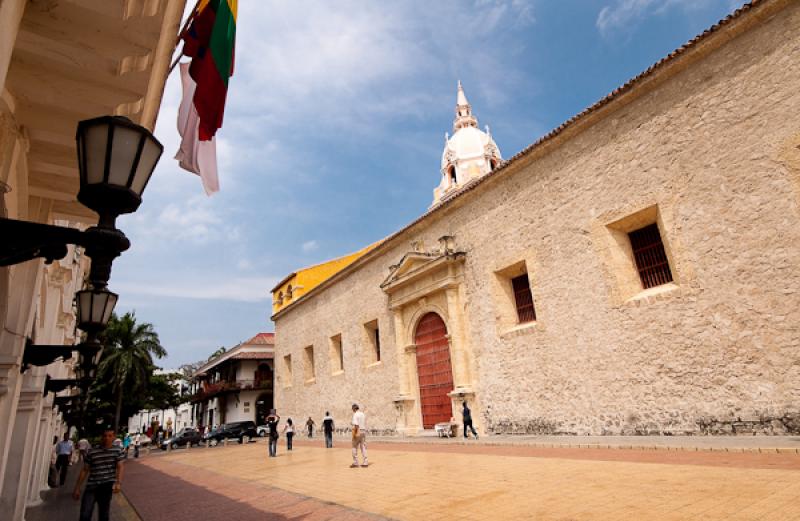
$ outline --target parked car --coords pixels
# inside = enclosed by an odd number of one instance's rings
[[[265,425],[262,425],[257,427],[257,435],[260,437],[265,437],[269,435],[269,430],[270,432],[269,426]]]
[[[239,443],[243,443],[246,437],[248,441],[258,435],[255,422],[251,421],[242,421],[240,422],[233,422],[222,425],[205,436],[204,440],[208,441],[213,447],[225,439],[238,439]]]
[[[203,440],[203,436],[194,428],[187,427],[182,429],[174,436],[163,440],[160,449],[165,450],[170,446],[174,449],[188,445],[199,445]]]

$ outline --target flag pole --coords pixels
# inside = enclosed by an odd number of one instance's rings
[[[173,51],[173,54],[181,42],[183,34],[187,29],[189,25],[193,20],[196,16],[198,12],[198,8],[202,0],[197,0],[194,7],[185,22],[178,34]],[[183,55],[182,51],[174,60],[170,66],[168,73],[168,77],[170,75],[179,62]]]

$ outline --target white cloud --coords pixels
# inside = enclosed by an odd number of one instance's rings
[[[221,214],[221,210],[215,204],[215,200],[202,195],[198,195],[186,199],[164,203],[160,208],[146,208],[127,218],[123,228],[138,250],[152,251],[153,249],[174,248],[175,244],[206,245],[213,243],[235,244],[241,240],[242,234],[237,224],[228,216]]]
[[[319,246],[318,241],[314,240],[310,240],[305,242],[302,244],[302,251],[306,253],[311,252],[317,250]]]
[[[616,0],[616,4],[604,6],[599,13],[596,22],[596,27],[603,36],[608,36],[617,31],[631,28],[648,16],[664,14],[673,8],[679,8],[688,11],[704,8],[711,0]]]
[[[453,0],[433,3],[368,3],[351,1],[329,2],[270,2],[268,10],[259,2],[241,4],[236,39],[249,43],[238,52],[235,74],[230,83],[226,120],[256,129],[252,137],[269,137],[269,130],[288,126],[297,129],[307,126],[309,133],[321,126],[360,132],[378,132],[386,129],[385,120],[389,118],[424,116],[450,102],[433,96],[435,81],[448,75],[453,84],[461,76],[491,77],[503,67],[486,49],[485,38],[503,27],[534,23],[533,4],[530,0],[477,0],[470,5]],[[419,15],[421,9],[428,11],[425,17]],[[410,81],[414,87],[403,88]]]
[[[122,282],[114,285],[115,291],[124,294],[128,297],[144,296],[149,297],[167,297],[174,298],[258,302],[265,301],[271,298],[269,291],[278,281],[279,277],[227,277],[222,280],[218,277],[214,280],[203,280],[195,276],[182,281],[171,280],[154,283],[145,283],[141,282],[131,283]]]

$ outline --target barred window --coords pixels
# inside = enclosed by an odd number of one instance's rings
[[[641,282],[644,289],[650,288],[669,283],[673,280],[668,260],[660,234],[658,225],[655,223],[638,230],[629,233],[630,242]]]
[[[512,286],[514,294],[516,307],[519,323],[531,322],[536,320],[536,316],[532,294],[530,287],[528,274],[527,273],[511,279]]]

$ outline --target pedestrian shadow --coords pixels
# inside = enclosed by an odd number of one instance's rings
[[[82,465],[79,461],[69,467],[66,480],[63,486],[48,489],[40,493],[41,503],[35,506],[28,507],[25,512],[25,521],[73,521],[79,518],[80,508],[80,502],[73,499],[72,494]],[[124,519],[118,501],[112,501],[110,515],[111,519]]]

